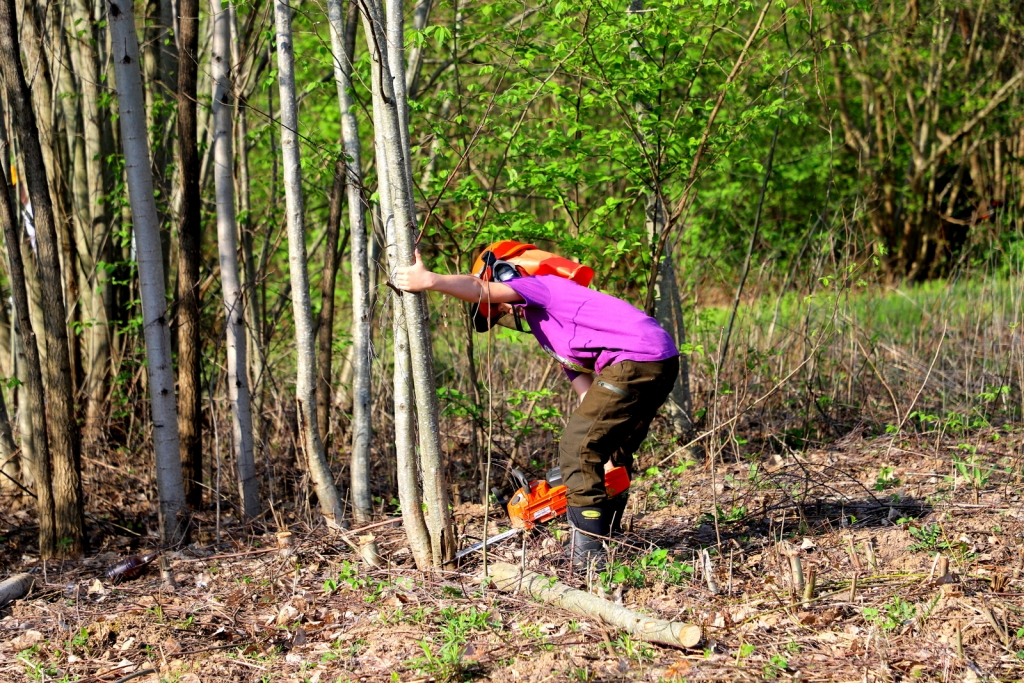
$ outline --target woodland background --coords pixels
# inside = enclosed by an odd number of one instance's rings
[[[433,269],[464,273],[482,244],[501,238],[528,240],[596,267],[596,287],[651,309],[671,329],[690,361],[689,396],[678,395],[665,439],[692,437],[716,414],[719,422],[786,376],[785,384],[759,407],[776,429],[801,439],[835,437],[854,425],[905,427],[908,415],[879,416],[875,407],[915,388],[887,376],[879,335],[890,325],[916,363],[927,363],[942,326],[964,338],[937,351],[938,368],[982,354],[958,396],[921,386],[918,414],[970,413],[989,394],[1019,416],[1019,288],[1024,139],[1021,100],[1023,10],[1015,3],[642,3],[418,3],[405,12],[409,146],[420,249]],[[214,66],[222,62],[232,185],[246,335],[261,509],[274,500],[292,500],[304,477],[293,389],[297,353],[289,281],[279,83],[271,3],[214,6],[229,26],[229,49],[217,53],[211,7],[199,4],[196,51],[182,45],[179,6],[168,1],[135,6],[156,208],[166,274],[164,284],[179,382],[184,484],[190,505],[234,504],[232,429],[217,425],[227,419],[223,286],[214,229]],[[74,405],[71,423],[80,427],[84,454],[54,463],[55,477],[81,481],[58,470],[91,462],[148,471],[151,438],[140,298],[110,30],[103,4],[78,0],[65,3],[16,2],[20,57],[36,116],[56,223]],[[353,368],[364,354],[372,369],[372,492],[380,511],[394,500],[389,291],[376,157],[364,151],[355,195],[366,215],[371,292],[369,350],[353,355],[352,297],[344,153],[335,66],[348,59],[332,51],[327,6],[311,2],[291,5],[305,242],[319,342],[319,425],[334,478],[347,481]],[[501,456],[546,463],[571,398],[528,343],[510,331],[474,338],[460,303],[433,298],[429,306],[447,473],[464,500],[479,500],[487,442]],[[13,502],[33,488],[23,346],[13,310],[1,308],[0,360],[14,436],[4,456],[2,494]],[[0,138],[5,175],[12,180],[33,325],[43,340],[46,268],[36,266],[20,122],[7,94]],[[351,59],[350,106],[364,150],[374,150],[370,57],[353,2],[340,38]],[[181,145],[178,108],[196,94],[195,139]],[[941,320],[901,307],[900,298],[943,299]],[[192,206],[181,179],[198,173],[198,224]],[[751,452],[750,436],[724,439],[741,452]],[[178,72],[186,61],[197,71],[193,84]],[[70,544],[73,554],[86,548],[80,531]]]
[[[0,0],[0,162],[8,191],[0,197],[4,265],[0,270],[0,557],[43,578],[36,601],[17,603],[0,627],[17,633],[7,670],[35,679],[97,677],[123,653],[118,675],[151,664],[164,676],[255,677],[302,673],[458,679],[776,678],[825,666],[830,678],[977,677],[1018,671],[1020,557],[1024,224],[1024,7],[1009,0],[735,2],[718,0],[317,2]],[[433,270],[465,274],[484,244],[506,238],[525,240],[595,268],[595,286],[656,315],[684,352],[681,379],[640,453],[630,506],[631,531],[596,584],[613,600],[703,626],[704,655],[682,657],[515,600],[469,590],[453,552],[502,528],[511,466],[537,477],[557,461],[557,437],[577,398],[529,337],[504,328],[478,335],[462,302],[394,292],[388,274],[418,247]],[[93,580],[120,557],[159,548],[165,553],[163,598]],[[494,555],[561,575],[557,524]],[[803,556],[811,587],[789,569]],[[280,542],[282,559],[258,554]]]

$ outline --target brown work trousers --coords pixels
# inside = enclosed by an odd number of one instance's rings
[[[568,490],[568,505],[576,507],[601,505],[606,498],[604,483],[604,466],[610,459],[615,466],[624,466],[632,477],[633,455],[646,437],[652,420],[674,386],[679,370],[678,356],[661,361],[649,362],[625,361],[605,367],[597,376],[583,400],[570,418],[561,438],[559,449],[561,473]]]

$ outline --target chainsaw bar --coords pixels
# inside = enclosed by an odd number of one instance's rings
[[[519,534],[523,529],[513,528],[472,545],[460,551],[456,554],[454,559],[460,559],[465,556],[482,549],[485,544],[489,546],[513,537]]]

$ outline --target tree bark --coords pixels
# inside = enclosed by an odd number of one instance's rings
[[[35,579],[31,574],[25,573],[18,573],[0,582],[0,607],[4,607],[9,603],[22,598],[28,594],[32,587]]]
[[[305,453],[310,474],[315,486],[321,510],[329,526],[340,525],[344,510],[332,477],[319,432],[316,409],[316,363],[305,238],[302,188],[290,8],[283,0],[274,0],[281,124],[281,137],[288,232],[289,264],[296,335],[297,367],[296,398],[300,423],[299,434]]]
[[[408,335],[401,298],[395,293],[390,296],[392,306],[393,348],[394,355],[393,382],[394,421],[397,480],[404,527],[416,565],[422,572],[434,565],[430,538],[423,512],[420,465],[417,459],[413,413],[414,401]],[[381,217],[392,215],[392,193],[388,172],[387,152],[382,138],[375,134],[374,138],[378,184],[379,212]],[[381,117],[384,108],[380,86],[381,74],[378,61],[371,61],[372,111],[375,133],[381,129]],[[399,263],[394,221],[388,221],[383,228],[389,267],[394,268]]]
[[[256,276],[257,268],[253,251],[253,232],[251,226],[250,182],[248,153],[247,102],[243,99],[245,94],[240,94],[236,101],[235,127],[237,138],[239,198],[238,203],[240,211],[239,226],[242,239],[244,307],[247,324],[250,389],[254,428],[254,440],[261,444],[264,368],[261,308]],[[236,6],[233,2],[229,7],[231,18],[232,38],[231,43],[233,64],[241,64]]]
[[[13,303],[18,322],[17,334],[12,335],[12,347],[20,343],[24,356],[24,386],[19,388],[21,403],[19,413],[22,429],[22,454],[28,466],[35,485],[37,515],[39,524],[39,545],[41,558],[50,558],[55,554],[57,541],[45,412],[45,401],[39,350],[31,317],[22,256],[21,243],[16,225],[15,204],[7,183],[9,175],[4,178],[3,189],[0,193],[0,217],[7,249],[8,267]],[[13,8],[8,0],[1,0],[0,5],[0,62],[6,74],[20,74],[20,64],[8,70],[10,22],[14,19]],[[33,484],[24,477],[23,485]]]
[[[143,8],[144,14],[142,60],[147,123],[151,156],[159,224],[164,225],[169,219],[170,178],[168,173],[170,156],[169,143],[173,119],[173,111],[170,105],[174,98],[174,77],[172,61],[176,62],[175,56],[166,49],[171,46],[165,44],[170,36],[171,8],[169,0],[145,0]],[[165,276],[170,269],[170,254],[171,244],[170,231],[161,231]]]
[[[243,514],[250,518],[258,516],[260,511],[258,483],[255,472],[250,394],[247,371],[247,343],[243,293],[240,282],[237,243],[237,229],[234,197],[232,104],[228,70],[230,63],[230,13],[222,8],[221,0],[211,0],[211,18],[214,23],[214,36],[211,60],[214,124],[213,136],[218,246],[223,301],[225,312],[228,396],[232,414],[233,440]]]
[[[521,571],[518,566],[506,563],[496,563],[490,567],[490,576],[499,590],[520,592],[539,600],[595,619],[627,632],[641,640],[673,646],[691,648],[696,646],[702,639],[702,630],[700,626],[656,619],[580,590],[574,589],[549,577],[530,571]]]
[[[61,556],[77,557],[85,551],[84,518],[80,472],[79,436],[75,419],[65,304],[57,232],[36,120],[19,56],[18,34],[13,0],[0,0],[0,70],[4,72],[8,99],[16,118],[12,122],[21,142],[29,195],[33,206],[44,304],[43,309],[47,352],[46,375],[48,419],[55,528]]]
[[[416,94],[418,88],[418,83],[423,61],[422,60],[423,51],[420,42],[416,41],[411,45],[407,69],[404,77],[406,93]],[[418,32],[422,31],[426,25],[432,5],[432,0],[417,0],[413,16],[413,29]]]
[[[324,264],[320,283],[321,295],[321,307],[318,318],[317,331],[317,371],[317,408],[318,422],[322,443],[327,444],[330,424],[332,351],[335,304],[335,289],[339,257],[338,248],[343,194],[345,190],[344,159],[338,159],[335,164],[332,188],[329,200],[329,212],[324,243]],[[365,521],[357,517],[356,522]]]
[[[162,539],[165,544],[175,544],[182,536],[182,526],[178,518],[185,505],[174,389],[174,381],[164,285],[163,261],[150,161],[137,41],[132,0],[107,0],[112,50],[111,57],[115,65],[121,134],[137,255],[153,425],[153,437]]]
[[[390,64],[388,51],[401,50],[402,40],[395,42],[401,26],[401,3],[396,0],[389,6],[392,28],[390,39],[385,31],[384,19],[378,0],[361,0],[363,9],[370,14],[364,18],[367,41],[379,63],[380,75],[372,85],[380,88],[381,94],[374,109],[380,109],[379,128],[375,126],[375,135],[385,147],[387,166],[378,170],[382,174],[386,173],[391,187],[392,215],[382,215],[385,225],[394,220],[397,259],[392,265],[413,263],[414,206],[408,146],[408,131],[402,132],[403,111],[405,107],[403,65],[400,58],[395,61],[394,72]],[[398,298],[402,308],[409,341],[419,435],[421,473],[423,480],[423,494],[434,565],[440,567],[454,557],[455,539],[448,502],[448,490],[439,439],[437,402],[429,324],[425,294],[407,294]]]
[[[200,508],[202,504],[202,484],[203,465],[202,442],[200,305],[200,250],[202,235],[196,105],[198,60],[199,0],[179,0],[180,45],[177,89],[178,113],[179,181],[181,200],[178,228],[179,233],[177,298],[178,386],[180,397],[180,412],[178,417],[180,462],[182,466],[186,499],[191,508]]]
[[[371,399],[370,364],[370,288],[367,258],[367,229],[365,217],[365,199],[362,192],[363,183],[360,140],[352,91],[351,77],[353,54],[344,43],[346,32],[340,0],[328,0],[335,77],[341,118],[341,129],[346,158],[344,168],[349,214],[352,294],[351,359],[352,385],[351,389],[352,405],[351,457],[350,464],[353,511],[357,522],[368,521],[372,513],[372,502],[369,486],[370,443],[372,432],[370,405]]]
[[[71,156],[68,145],[69,135],[67,118],[58,114],[54,96],[61,99],[53,80],[51,65],[52,45],[50,54],[44,51],[45,31],[45,9],[38,6],[35,0],[26,0],[24,7],[24,22],[20,27],[25,36],[22,45],[33,69],[31,97],[36,110],[36,127],[42,151],[43,169],[51,200],[50,211],[55,232],[55,253],[65,309],[72,316],[63,320],[64,326],[71,326],[78,322],[78,286],[75,259],[75,243],[72,221],[73,212],[66,170],[71,167]],[[80,373],[79,337],[70,328],[64,334],[71,371],[70,379],[71,395],[74,396]],[[59,477],[59,468],[53,471]]]
[[[106,396],[111,367],[109,318],[107,308],[109,291],[108,277],[96,267],[99,262],[110,262],[109,218],[104,199],[106,188],[105,181],[103,133],[104,120],[99,108],[100,90],[100,68],[96,45],[99,39],[91,13],[91,4],[85,0],[71,0],[71,17],[78,29],[73,35],[71,54],[80,83],[87,205],[83,229],[77,236],[76,242],[80,271],[79,278],[84,328],[82,344],[84,371],[85,420],[84,433],[92,439],[101,431],[106,415]]]

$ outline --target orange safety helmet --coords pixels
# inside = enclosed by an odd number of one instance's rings
[[[474,262],[472,274],[486,282],[505,282],[512,279],[525,276],[554,275],[571,280],[584,287],[588,287],[594,275],[594,269],[538,248],[534,245],[511,240],[503,240],[488,245]],[[501,315],[497,304],[481,302],[473,307],[474,328],[479,332],[488,331],[495,323],[524,331],[518,313],[514,310],[512,314]]]

